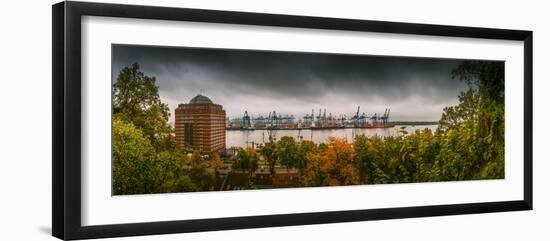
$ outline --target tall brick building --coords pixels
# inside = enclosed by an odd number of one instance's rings
[[[225,111],[221,105],[215,104],[206,96],[199,94],[190,100],[189,104],[179,104],[175,111],[175,130],[176,142],[178,146],[188,145],[194,148],[192,149],[205,153],[218,152],[225,148],[225,127],[226,116]]]

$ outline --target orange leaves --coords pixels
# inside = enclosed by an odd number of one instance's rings
[[[223,161],[221,159],[219,154],[217,153],[215,153],[212,158],[211,165],[212,168],[217,171],[219,169],[222,167],[223,167]]]
[[[359,184],[359,174],[354,164],[354,152],[353,145],[349,143],[344,139],[333,138],[329,138],[327,148],[314,153],[310,153],[306,156],[307,162],[306,169],[304,173],[304,184],[308,186],[315,186],[328,185],[333,186],[344,185]]]

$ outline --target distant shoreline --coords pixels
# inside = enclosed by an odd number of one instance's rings
[[[391,123],[395,125],[413,125],[411,126],[417,125],[421,126],[422,125],[437,125],[440,123],[437,121],[392,121]]]

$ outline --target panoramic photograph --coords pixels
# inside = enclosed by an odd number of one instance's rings
[[[130,45],[112,44],[112,195],[251,190],[264,189],[458,181],[504,179],[504,61],[339,54],[228,49]]]

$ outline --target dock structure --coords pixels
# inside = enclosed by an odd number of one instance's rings
[[[386,108],[383,114],[375,113],[369,117],[365,112],[361,113],[359,105],[356,112],[349,118],[345,114],[333,115],[330,111],[327,115],[327,109],[320,109],[316,116],[313,108],[310,114],[309,112],[302,117],[297,119],[294,115],[283,115],[274,110],[270,112],[265,116],[260,114],[256,117],[251,116],[245,109],[243,117],[234,118],[227,121],[226,126],[226,130],[274,130],[309,129],[313,130],[351,128],[388,128],[396,126],[390,120],[390,109]]]

